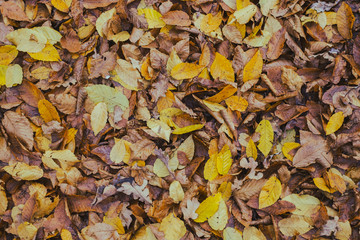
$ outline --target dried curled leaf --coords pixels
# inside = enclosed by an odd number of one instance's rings
[[[4,167],[3,170],[10,174],[13,178],[19,181],[22,180],[26,180],[30,181],[33,180],[37,180],[43,177],[43,171],[40,167],[36,166],[31,166],[27,164],[22,162],[18,162],[18,163]]]

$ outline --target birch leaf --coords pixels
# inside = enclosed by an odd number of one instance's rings
[[[257,151],[254,141],[251,139],[250,139],[247,146],[246,147],[246,154],[248,158],[251,157],[255,160],[257,159]]]
[[[222,198],[221,193],[218,193],[213,196],[211,196],[207,198],[202,202],[200,204],[196,211],[196,212],[198,215],[198,217],[193,221],[198,222],[203,222],[207,220],[216,213],[219,207],[219,204]]]
[[[224,145],[224,146],[217,156],[216,161],[216,166],[219,174],[223,175],[227,174],[231,167],[232,163],[232,159],[231,152],[228,145]]]
[[[223,198],[222,198],[219,203],[219,207],[216,213],[208,219],[208,222],[212,229],[217,230],[223,230],[227,224],[228,220],[228,212],[226,204]]]
[[[327,124],[325,129],[326,135],[329,135],[336,132],[338,130],[339,130],[342,125],[344,121],[344,115],[342,111],[339,111],[331,116],[329,120],[328,124]]]
[[[259,150],[263,153],[265,157],[269,154],[272,148],[273,144],[274,133],[271,124],[268,120],[264,119],[259,123],[255,131],[260,133],[260,138],[258,146]]]

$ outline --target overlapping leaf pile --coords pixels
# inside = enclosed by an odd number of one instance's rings
[[[0,30],[0,218],[0,239],[131,239],[135,240],[236,239],[359,239],[360,213],[359,181],[360,175],[360,38],[359,2],[355,0],[318,1],[244,0],[172,0],[53,0],[49,1],[12,0],[0,2],[1,15]]]

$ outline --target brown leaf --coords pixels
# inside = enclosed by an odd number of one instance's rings
[[[342,37],[344,37],[346,39],[351,39],[352,37],[352,28],[355,21],[355,18],[353,14],[352,10],[348,4],[344,2],[342,2],[342,3],[336,14],[336,18],[337,28]]]
[[[18,21],[30,21],[29,19],[26,15],[24,11],[20,6],[19,4],[14,1],[9,1],[5,2],[2,2],[1,7],[1,11],[2,15],[11,19]]]
[[[187,26],[191,25],[191,21],[189,17],[189,15],[182,11],[176,10],[174,11],[170,11],[165,14],[162,16],[162,20],[167,24],[170,25],[183,26]]]
[[[34,143],[33,132],[31,128],[29,120],[25,117],[15,112],[11,111],[7,111],[4,115],[4,117],[2,121],[2,124],[10,138],[21,143],[24,147],[31,151],[33,149]]]

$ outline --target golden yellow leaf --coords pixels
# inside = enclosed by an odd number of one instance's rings
[[[325,191],[331,193],[336,192],[336,190],[335,189],[331,189],[328,185],[324,178],[318,177],[320,178],[313,178],[313,179],[315,186],[317,186],[320,190]]]
[[[347,3],[343,2],[342,3],[336,14],[336,18],[337,28],[342,37],[344,37],[346,39],[352,39],[352,30],[355,20],[355,18],[351,8]]]
[[[281,194],[282,190],[282,187],[280,182],[278,178],[274,175],[275,176],[270,177],[262,188],[259,197],[259,208],[261,209],[270,206],[276,202],[279,198]]]
[[[326,25],[335,25],[337,23],[336,20],[336,16],[337,16],[336,12],[325,12],[326,18]]]
[[[220,231],[224,229],[228,221],[228,210],[225,202],[223,198],[222,198],[219,203],[219,205],[218,209],[215,213],[215,214],[211,216],[208,220],[208,222],[212,229],[216,230],[220,230]]]
[[[220,25],[222,21],[222,15],[220,10],[215,16],[210,13],[206,15],[201,19],[200,26],[200,30],[205,33],[207,34],[216,30]]]
[[[3,167],[3,170],[7,172],[9,174],[16,180],[28,180],[28,181],[40,179],[43,175],[43,171],[40,167],[36,166],[31,166],[25,163],[21,162],[17,162],[17,163],[7,166]]]
[[[15,65],[6,66],[4,65],[0,65],[0,86],[2,85],[6,85],[6,87],[11,87],[22,83],[23,77],[23,72],[21,66],[17,64],[13,64]]]
[[[213,196],[211,196],[207,198],[202,202],[200,204],[196,211],[195,211],[198,215],[198,217],[193,221],[198,222],[203,222],[207,220],[216,213],[219,207],[219,204],[222,198],[221,193],[218,193]]]
[[[148,24],[148,28],[161,28],[165,26],[167,24],[162,20],[162,16],[161,13],[153,9],[148,8],[144,8],[142,9],[138,9],[138,14],[140,15],[144,14]]]
[[[136,232],[131,240],[158,240],[152,232],[150,227],[148,226],[143,226],[137,231]]]
[[[130,37],[130,36],[129,32],[126,31],[122,31],[116,34],[110,34],[108,37],[108,39],[114,41],[115,43],[127,41]]]
[[[51,0],[51,4],[58,10],[62,12],[66,12],[66,13],[68,12],[72,2],[72,0]]]
[[[195,125],[185,126],[187,127],[178,128],[174,129],[172,133],[175,134],[179,135],[188,133],[194,131],[198,130],[202,128],[203,128],[204,125],[202,124],[193,124]]]
[[[243,240],[242,235],[240,231],[234,228],[230,227],[226,227],[223,232],[223,239],[226,240]]]
[[[228,145],[224,145],[221,151],[217,154],[216,163],[217,169],[219,174],[223,175],[227,174],[231,167],[232,163],[232,159],[231,152]]]
[[[181,219],[176,217],[173,213],[169,213],[164,219],[162,219],[159,229],[160,231],[164,232],[166,240],[179,240],[185,235],[187,231],[184,223]]]
[[[225,110],[226,108],[220,104],[212,102],[205,100],[201,100],[202,103],[212,111],[217,112],[222,111],[220,110]]]
[[[224,88],[218,93],[206,99],[206,101],[217,103],[219,103],[231,96],[235,93],[237,92],[237,88],[236,88],[231,85],[228,85]]]
[[[231,110],[235,111],[244,112],[247,108],[248,106],[248,102],[243,97],[237,96],[231,96],[225,100],[226,104],[228,105]]]
[[[283,155],[288,159],[292,161],[293,160],[293,156],[289,154],[290,151],[297,148],[301,146],[299,143],[293,142],[287,142],[283,144],[282,151]]]
[[[122,223],[121,219],[118,217],[110,217],[104,216],[103,219],[103,223],[109,224],[110,225],[114,227],[119,234],[125,234],[125,231],[123,226]]]
[[[163,178],[161,177],[165,177],[169,175],[170,175],[169,171],[165,164],[164,163],[164,162],[159,159],[156,159],[156,160],[153,167],[153,171],[157,176]]]
[[[165,97],[160,97],[157,103],[157,108],[159,113],[163,110],[168,108],[172,107],[172,106],[175,101],[175,97],[173,93],[169,90],[165,93]]]
[[[248,158],[251,157],[255,160],[257,159],[257,150],[255,144],[252,139],[250,139],[246,147],[246,154]]]
[[[101,38],[102,37],[106,36],[105,35],[103,31],[105,27],[106,29],[108,21],[113,18],[113,17],[116,13],[116,9],[114,8],[111,9],[102,13],[101,14],[97,19],[96,22],[96,29]]]
[[[234,82],[235,80],[235,76],[231,61],[230,61],[225,57],[219,53],[216,52],[215,54],[215,58],[210,68],[210,72],[213,78],[222,80],[223,79],[227,81]]]
[[[215,155],[211,155],[209,159],[205,164],[204,171],[204,178],[207,180],[211,181],[215,179],[218,175],[217,164],[217,154],[213,154]]]
[[[62,229],[60,233],[61,239],[64,240],[73,240],[72,236],[70,231],[66,229]]]
[[[236,0],[236,10],[239,10],[246,7],[250,5],[251,1],[250,3],[250,0]]]
[[[1,185],[0,188],[0,215],[3,215],[6,211],[8,204],[8,202],[5,190],[4,189]]]
[[[307,232],[311,229],[313,228],[309,223],[304,216],[294,215],[293,213],[290,218],[286,218],[279,221],[278,225],[279,225],[280,232],[286,236],[294,236],[301,235]]]
[[[46,44],[44,48],[39,52],[33,53],[29,52],[29,54],[33,59],[43,61],[57,61],[61,60],[60,56],[56,49],[53,45],[49,44]]]
[[[153,119],[149,119],[147,122],[147,126],[159,137],[169,142],[171,133],[171,128],[165,123],[159,120]]]
[[[248,226],[247,228],[246,226],[243,232],[243,240],[266,240],[266,238],[262,232],[258,229],[257,228],[252,226]]]
[[[174,48],[171,52],[167,62],[166,69],[168,73],[169,74],[170,74],[172,69],[177,65],[181,63],[182,63],[182,62],[175,49]]]
[[[231,190],[232,185],[231,182],[223,182],[218,189],[218,192],[222,193],[222,196],[225,201],[226,201],[230,198],[232,193],[232,188]]]
[[[194,63],[178,63],[171,71],[171,77],[172,77],[177,80],[190,79],[194,78],[195,77],[200,74],[204,67],[205,66],[198,65]]]
[[[120,164],[122,162],[129,164],[129,163],[131,156],[131,148],[130,150],[131,143],[125,140],[115,138],[115,144],[110,152],[110,160],[116,164]]]
[[[332,189],[336,189],[337,190],[341,193],[344,193],[346,190],[346,184],[343,178],[342,179],[342,174],[336,169],[334,168],[330,168],[328,172],[327,171],[327,175],[329,182],[329,184]]]
[[[342,111],[339,111],[331,116],[328,123],[325,128],[326,134],[327,135],[334,133],[342,126],[344,119],[344,115]]]
[[[17,228],[17,232],[20,238],[20,239],[25,240],[31,240],[35,238],[36,234],[38,229],[32,224],[28,222],[22,222]]]
[[[236,20],[239,24],[245,24],[249,22],[251,18],[255,15],[258,9],[255,4],[251,4],[234,12],[234,14],[233,14]],[[231,21],[230,23],[232,23]]]
[[[272,148],[273,144],[274,133],[271,124],[268,120],[264,119],[259,123],[255,131],[260,133],[260,138],[258,146],[259,150],[263,153],[265,157],[269,154]]]
[[[48,40],[45,35],[36,31],[32,29],[24,28],[20,28],[20,29],[10,32],[6,37],[9,41],[13,43],[17,46],[17,50],[25,52],[32,53],[40,52],[45,46]]]
[[[91,126],[94,132],[95,137],[106,125],[108,117],[107,106],[105,103],[101,102],[96,105],[91,113]]]
[[[175,203],[177,203],[181,202],[184,198],[184,192],[182,187],[179,181],[173,181],[170,185],[169,189],[169,193],[170,197],[174,200]]]
[[[40,80],[49,78],[50,74],[53,70],[50,68],[46,68],[48,67],[41,66],[41,67],[34,69],[36,70],[31,71],[31,76],[35,78],[36,79]]]
[[[254,80],[259,78],[261,74],[263,66],[263,60],[260,52],[259,49],[245,66],[243,70],[243,82],[246,82],[250,80]]]
[[[49,101],[45,99],[41,99],[38,103],[38,110],[41,116],[44,120],[46,123],[54,120],[60,122],[60,118],[58,113],[55,107]]]
[[[0,46],[0,65],[8,65],[15,59],[18,54],[18,52],[15,46],[11,45],[6,45],[4,46]]]

